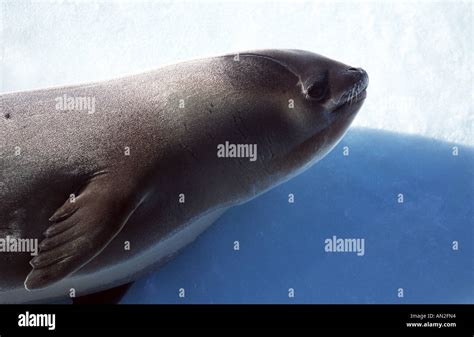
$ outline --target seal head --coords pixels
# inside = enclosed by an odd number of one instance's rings
[[[261,139],[269,140],[261,147],[264,153],[266,148],[274,149],[269,156],[263,156],[262,160],[273,181],[277,180],[286,181],[325,156],[342,138],[365,100],[368,83],[368,74],[362,68],[355,68],[311,52],[299,50],[263,50],[254,52],[240,53],[240,59],[244,62],[251,63],[253,76],[247,73],[247,77],[255,80],[258,90],[249,83],[248,87],[258,91],[260,100],[265,106],[254,107],[252,112],[264,115],[268,113],[272,115],[258,123],[258,132],[265,134]],[[264,100],[267,93],[274,98],[270,100]],[[257,75],[261,79],[254,79]]]

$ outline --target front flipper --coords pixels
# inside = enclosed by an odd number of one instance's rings
[[[121,230],[130,216],[139,205],[141,201],[133,187],[128,183],[124,183],[125,179],[121,179],[109,173],[105,173],[91,178],[81,193],[74,199],[68,199],[53,215],[49,220],[53,223],[44,233],[45,238],[39,245],[40,251],[38,255],[29,262],[33,268],[25,280],[25,288],[29,290],[43,288],[59,281],[79,269],[100,254],[103,250]]]

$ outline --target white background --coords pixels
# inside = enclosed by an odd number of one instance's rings
[[[279,1],[275,2],[253,1],[228,2],[202,1],[95,2],[91,1],[3,1],[1,19],[2,49],[2,92],[6,92],[99,80],[135,72],[186,59],[250,49],[269,48],[293,48],[310,50],[367,70],[370,76],[369,97],[353,125],[420,135],[472,146],[473,107],[473,6],[471,1],[418,2],[382,1],[361,2],[351,1]]]

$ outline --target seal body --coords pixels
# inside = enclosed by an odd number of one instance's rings
[[[39,244],[37,255],[26,252],[0,252],[0,303],[47,301],[72,295],[80,296],[128,283],[166,261],[193,240],[230,207],[247,201],[297,174],[321,158],[338,143],[362,104],[368,81],[366,72],[309,52],[293,50],[265,50],[216,57],[180,63],[149,72],[98,83],[5,94],[1,95],[0,150],[0,238],[36,240]],[[95,103],[93,109],[77,108],[78,97]],[[234,151],[217,154],[224,144],[233,144]],[[244,154],[250,145],[256,150],[253,160]]]

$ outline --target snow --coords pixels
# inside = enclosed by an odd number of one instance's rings
[[[230,210],[198,240],[186,249],[172,262],[159,271],[135,283],[123,300],[124,303],[408,303],[474,303],[474,274],[473,215],[474,182],[473,178],[474,152],[472,148],[459,146],[459,156],[453,156],[451,144],[415,136],[406,136],[379,130],[353,128],[336,148],[323,160],[299,176],[248,203]],[[329,253],[325,251],[325,240],[334,236],[341,238],[363,238],[365,242],[365,255],[359,256],[355,253]],[[294,288],[295,298],[288,298],[288,288]],[[186,298],[180,298],[177,291],[185,288]],[[295,194],[295,203],[288,203],[289,193]],[[349,146],[349,156],[342,155],[344,146]],[[404,194],[404,203],[398,203],[398,193]],[[398,297],[398,288],[403,288],[404,298]],[[234,241],[239,241],[239,251],[234,250]],[[453,250],[453,241],[458,241],[458,250]]]
[[[278,1],[274,2],[256,1],[226,2],[210,1],[150,1],[145,2],[43,1],[3,1],[3,71],[1,91],[14,91],[105,79],[182,60],[250,49],[273,48],[294,48],[310,50],[367,70],[370,77],[369,98],[354,125],[419,135],[473,146],[472,128],[474,120],[473,101],[473,18],[471,1],[416,2],[384,1],[341,1]]]

